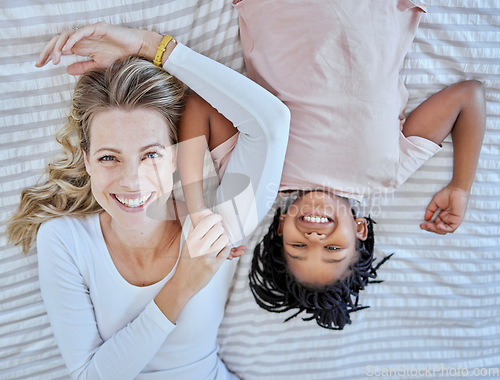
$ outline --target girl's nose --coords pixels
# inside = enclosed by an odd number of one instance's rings
[[[312,241],[318,241],[322,240],[327,236],[324,234],[320,234],[316,232],[309,232],[305,234],[308,239]]]

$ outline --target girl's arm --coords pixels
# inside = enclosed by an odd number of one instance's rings
[[[248,236],[267,213],[274,202],[279,186],[287,144],[289,127],[289,110],[274,96],[258,85],[242,75],[187,48],[179,43],[169,56],[164,66],[169,72],[181,80],[208,102],[237,128],[240,133],[236,147],[232,153],[223,178],[216,193],[214,210],[223,216],[224,222],[233,243],[241,240]]]
[[[183,186],[183,191],[187,206],[192,222],[196,226],[203,217],[210,213],[205,202],[203,190],[204,182],[213,183],[218,182],[215,165],[209,152],[233,136],[237,131],[233,124],[203,99],[196,94],[189,94],[186,98],[184,111],[179,126],[179,136],[178,167]],[[204,175],[210,177],[204,179]],[[207,169],[208,164],[212,167]]]
[[[464,81],[448,87],[427,99],[409,115],[403,127],[403,135],[408,136],[419,136],[440,144],[451,131],[453,146],[453,175],[449,184],[435,195],[427,208],[424,218],[427,221],[419,226],[423,229],[440,234],[453,233],[463,221],[483,140],[485,125],[485,97],[482,83],[475,81]],[[434,220],[430,220],[438,209],[442,210]]]

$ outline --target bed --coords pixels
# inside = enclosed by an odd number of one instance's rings
[[[270,217],[263,221],[250,242],[247,255],[240,260],[219,334],[220,354],[229,369],[244,379],[361,379],[376,377],[399,379],[432,376],[443,378],[485,376],[500,378],[500,19],[500,0],[430,0],[401,72],[410,94],[409,110],[446,85],[465,79],[477,79],[484,83],[487,96],[487,129],[465,221],[453,235],[443,237],[420,231],[418,225],[431,196],[451,178],[452,149],[449,138],[443,143],[444,148],[407,181],[394,195],[373,200],[372,216],[376,221],[376,255],[380,258],[396,253],[378,272],[383,283],[370,285],[361,296],[361,303],[371,308],[352,314],[353,322],[342,331],[328,331],[299,317],[283,323],[288,314],[272,314],[260,309],[253,300],[247,281],[252,246],[260,240],[270,222]],[[18,204],[21,190],[39,181],[46,163],[59,151],[53,136],[65,121],[75,78],[66,74],[65,69],[75,59],[66,57],[61,65],[35,69],[34,64],[38,53],[51,36],[65,29],[88,24],[98,20],[170,33],[188,46],[241,72],[244,67],[238,35],[238,17],[228,0],[139,1],[111,0],[99,1],[19,0],[15,2],[3,2],[0,12],[0,227],[0,379],[66,379],[68,375],[48,323],[38,285],[36,248],[26,256],[6,242],[5,223]]]

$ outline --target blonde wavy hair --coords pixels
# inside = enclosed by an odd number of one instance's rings
[[[88,154],[92,120],[97,113],[114,108],[128,110],[143,108],[155,110],[163,116],[170,130],[171,142],[177,143],[177,127],[183,110],[184,88],[182,83],[161,68],[142,58],[131,57],[117,61],[107,68],[89,71],[81,76],[75,87],[70,115],[66,124],[56,135],[57,140],[62,146],[64,153],[49,164],[46,170],[46,183],[22,190],[20,206],[8,223],[7,228],[8,239],[16,245],[22,245],[22,251],[26,254],[34,242],[39,228],[42,223],[53,218],[69,215],[77,217],[81,217],[100,212],[101,208],[92,195],[89,176],[85,169],[83,150]]]

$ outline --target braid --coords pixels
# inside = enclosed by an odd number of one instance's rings
[[[351,324],[350,313],[369,307],[359,305],[359,292],[365,288],[367,284],[381,282],[372,280],[377,277],[377,271],[382,264],[393,255],[389,255],[374,267],[376,259],[373,258],[374,244],[373,220],[367,216],[368,237],[365,241],[358,240],[358,248],[359,256],[358,261],[351,266],[351,272],[347,277],[332,284],[322,287],[313,287],[299,283],[289,271],[283,253],[283,239],[277,234],[281,209],[278,209],[268,232],[261,242],[255,247],[249,278],[251,291],[258,305],[267,311],[279,313],[294,309],[299,309],[296,313],[286,319],[285,322],[297,316],[303,312],[310,315],[303,318],[304,321],[315,320],[318,325],[324,328],[335,330],[341,330],[347,324]]]

